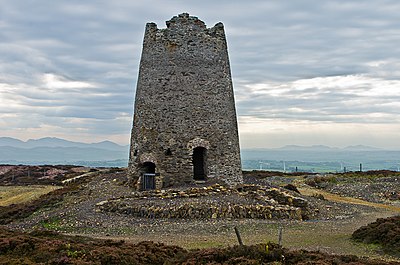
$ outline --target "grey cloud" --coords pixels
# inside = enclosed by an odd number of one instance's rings
[[[265,118],[276,117],[286,120],[323,120],[331,122],[398,122],[396,106],[388,103],[400,100],[398,96],[369,96],[364,93],[371,90],[370,84],[360,84],[347,90],[330,87],[322,89],[311,86],[300,91],[291,86],[294,81],[318,77],[361,75],[396,81],[400,78],[400,22],[397,17],[400,4],[396,0],[374,1],[317,1],[306,0],[284,1],[216,1],[184,2],[177,0],[167,1],[154,1],[151,6],[145,1],[110,1],[100,0],[95,3],[78,1],[26,1],[17,0],[3,3],[0,12],[0,87],[1,97],[15,103],[7,109],[0,107],[0,118],[3,113],[15,113],[22,121],[8,124],[18,126],[40,124],[50,124],[55,127],[71,126],[68,133],[73,133],[74,119],[87,119],[81,126],[95,134],[129,134],[130,121],[126,125],[126,116],[131,114],[145,23],[152,21],[157,23],[159,28],[165,27],[165,21],[178,13],[187,12],[202,19],[209,27],[220,21],[224,23],[227,34],[234,85],[239,115],[252,115]],[[46,72],[69,80],[90,83],[93,87],[70,89],[61,87],[50,91],[43,84],[40,78]],[[279,84],[287,88],[278,98],[267,90],[275,84]],[[251,88],[258,84],[269,84],[262,94]],[[369,119],[375,113],[382,113],[382,117],[376,114],[374,120]],[[4,91],[2,84],[14,89]]]
[[[400,101],[400,93],[395,90],[400,90],[400,81],[385,83],[379,79],[363,75],[360,76],[343,76],[328,78],[323,78],[300,80],[292,83],[276,84],[262,89],[254,87],[248,84],[242,88],[238,95],[238,111],[239,115],[256,117],[266,119],[272,118],[290,121],[304,120],[302,121],[326,121],[340,123],[361,123],[368,124],[377,123],[386,124],[400,122],[400,115],[398,115],[398,105],[392,103]],[[380,92],[380,86],[390,85],[392,87],[385,88],[391,93]],[[348,87],[345,83],[349,83]]]

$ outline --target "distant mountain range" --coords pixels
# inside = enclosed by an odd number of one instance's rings
[[[65,147],[88,148],[96,148],[114,151],[118,151],[123,150],[127,148],[127,146],[122,146],[117,144],[110,141],[104,141],[96,143],[87,143],[75,142],[53,137],[49,137],[37,139],[30,139],[26,141],[21,141],[21,140],[9,137],[0,137],[0,146],[7,146],[26,149],[40,147]]]
[[[85,165],[93,163],[100,164],[107,162],[119,160],[121,165],[119,166],[126,166],[129,152],[129,145],[122,146],[110,141],[104,141],[96,143],[87,143],[75,142],[62,139],[49,137],[38,139],[31,139],[27,141],[23,141],[9,137],[0,137],[0,163],[19,164],[81,164]]]
[[[96,143],[85,143],[69,141],[64,139],[47,137],[39,139],[24,141],[9,137],[0,137],[0,164],[70,164],[90,166],[114,166],[123,167],[127,166],[129,154],[129,145],[122,146],[110,141],[104,141]],[[261,166],[270,165],[276,164],[281,168],[282,161],[293,162],[286,165],[302,165],[316,163],[336,163],[334,167],[344,167],[356,169],[362,162],[366,169],[389,168],[397,169],[400,164],[400,151],[386,150],[364,145],[349,146],[344,148],[338,148],[321,145],[306,146],[292,145],[288,145],[283,147],[270,149],[264,148],[242,149],[241,153],[243,168],[250,169],[257,169]]]

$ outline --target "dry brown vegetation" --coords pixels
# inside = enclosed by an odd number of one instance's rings
[[[356,240],[364,243],[381,245],[383,248],[383,250],[396,256],[400,257],[400,216],[396,216],[387,218],[379,218],[374,222],[362,227],[358,229],[353,233],[352,238]]]
[[[36,264],[40,263],[53,264],[178,264],[339,264],[364,264],[371,265],[400,264],[396,262],[388,262],[380,260],[372,260],[349,255],[330,255],[315,251],[290,251],[272,243],[247,246],[236,246],[224,248],[213,248],[198,250],[188,250],[175,246],[169,246],[161,243],[145,242],[134,244],[122,241],[103,240],[72,236],[67,236],[47,231],[34,231],[28,234],[9,230],[0,227],[0,264]]]
[[[61,185],[61,181],[67,178],[70,178],[81,174],[84,172],[88,171],[88,169],[80,166],[64,165],[46,165],[40,166],[18,165],[0,165],[0,185],[6,186],[13,185],[17,185],[21,186],[28,185]]]
[[[87,179],[81,179],[75,182],[74,182],[69,185],[59,189],[52,190],[52,191],[42,195],[36,199],[27,201],[22,203],[6,205],[7,206],[0,206],[0,225],[4,225],[12,222],[13,221],[25,218],[29,216],[36,211],[42,208],[50,207],[54,207],[61,202],[66,194],[70,194],[75,192],[80,189],[81,184],[88,181]]]
[[[4,225],[16,220],[26,218],[37,210],[41,208],[48,207],[53,207],[62,200],[64,195],[71,191],[71,188],[62,188],[64,189],[59,189],[43,195],[37,199],[29,202],[18,204],[13,204],[5,206],[0,206],[0,224]]]

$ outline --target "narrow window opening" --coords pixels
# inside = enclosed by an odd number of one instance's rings
[[[166,157],[167,156],[171,156],[172,154],[172,152],[170,148],[168,148],[165,152]]]

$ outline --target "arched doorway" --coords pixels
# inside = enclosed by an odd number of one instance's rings
[[[155,169],[156,165],[154,163],[150,162],[144,162],[142,165],[142,172],[145,173],[155,173]]]
[[[206,163],[207,149],[203,147],[197,147],[193,149],[192,163],[193,161],[193,176],[194,180],[205,180],[207,175],[206,168],[207,170]]]
[[[156,166],[154,163],[150,162],[146,162],[142,164],[141,171],[143,175],[142,182],[142,189],[145,190],[151,190],[155,189],[155,175],[156,177],[155,170]]]

